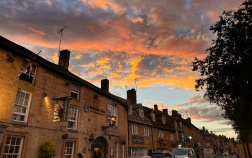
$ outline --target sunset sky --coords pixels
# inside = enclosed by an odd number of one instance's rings
[[[100,80],[106,78],[110,80],[110,92],[126,99],[126,89],[137,88],[137,100],[145,106],[153,107],[153,104],[158,104],[160,110],[167,107],[170,114],[172,109],[178,110],[184,118],[191,117],[192,123],[200,129],[204,126],[209,130],[218,135],[225,135],[228,137],[237,137],[229,124],[227,126],[228,121],[219,116],[223,113],[221,109],[213,104],[209,104],[203,97],[204,91],[197,92],[194,90],[195,80],[200,77],[198,72],[192,72],[192,62],[194,57],[201,58],[205,57],[205,50],[211,46],[212,40],[216,37],[208,28],[215,23],[224,10],[237,9],[241,4],[243,0],[22,0],[0,0],[0,35],[36,53],[42,50],[40,56],[54,63],[58,64],[58,57],[59,43],[60,35],[56,32],[66,25],[66,27],[63,32],[61,50],[66,49],[71,50],[70,71],[84,79],[100,87]]]

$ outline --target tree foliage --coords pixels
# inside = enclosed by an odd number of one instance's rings
[[[196,58],[193,62],[193,71],[199,71],[201,75],[200,79],[196,80],[195,90],[206,89],[204,97],[212,103],[215,103],[224,109],[225,113],[222,115],[231,121],[231,123],[236,131],[245,130],[252,130],[252,53],[252,4],[251,0],[243,2],[238,11],[224,11],[219,20],[214,25],[210,27],[211,31],[216,34],[216,38],[213,42],[211,47],[206,51],[207,55],[203,60]]]
[[[40,149],[39,158],[51,158],[56,155],[56,152],[55,147],[52,141],[50,140],[48,140],[44,142],[40,147]]]

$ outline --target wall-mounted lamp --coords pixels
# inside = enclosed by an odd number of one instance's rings
[[[110,122],[108,126],[102,126],[102,128],[104,131],[107,127],[108,128],[115,125],[112,123],[114,122],[116,118],[113,116],[111,118],[110,116],[111,124]]]

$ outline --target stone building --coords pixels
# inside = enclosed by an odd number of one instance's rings
[[[128,125],[127,118],[127,112],[128,108],[127,104],[114,95],[109,92],[109,81],[105,79],[101,81],[101,89],[75,75],[68,70],[70,55],[68,50],[60,51],[59,64],[54,64],[38,56],[34,60],[33,59],[37,55],[27,49],[0,36],[0,88],[2,92],[0,103],[0,157],[27,158],[39,157],[39,146],[47,140],[51,140],[54,144],[56,149],[56,158],[65,157],[72,158],[76,158],[77,154],[92,158],[105,157],[123,158],[127,156]],[[24,70],[32,59],[32,63],[32,69]],[[20,75],[21,70],[31,73],[21,73]]]
[[[132,89],[127,91],[127,100],[129,104],[128,116],[129,132],[128,130],[129,136],[129,157],[140,157],[148,155],[153,151],[153,147],[152,136],[153,135],[152,130],[152,124],[150,120],[145,116],[144,112],[144,108],[141,104],[137,104],[136,99],[136,93],[135,89]]]

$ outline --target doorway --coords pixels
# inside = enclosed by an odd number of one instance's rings
[[[92,155],[91,153],[91,158],[105,158],[107,153],[107,145],[106,141],[103,137],[100,137],[96,138],[92,144],[91,151]]]

